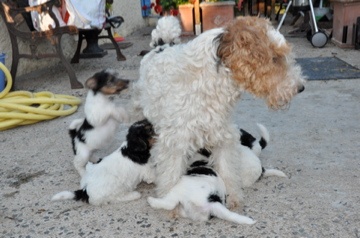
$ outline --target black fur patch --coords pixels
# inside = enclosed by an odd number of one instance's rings
[[[73,193],[75,193],[75,197],[74,200],[78,201],[82,201],[88,203],[89,203],[89,197],[85,189],[83,190],[78,190]]]
[[[77,133],[77,137],[81,142],[85,143],[85,139],[84,136],[85,132],[91,130],[95,128],[88,122],[86,118],[85,119],[83,123],[79,129],[79,131]]]
[[[261,138],[259,142],[260,145],[263,150],[267,145],[267,143],[265,139],[263,138]]]
[[[208,202],[213,203],[211,202],[215,203],[213,202],[218,202],[222,204],[223,204],[223,202],[219,195],[217,194],[213,194],[215,193],[211,194],[210,194],[208,198]]]
[[[214,194],[214,192],[212,195],[211,193],[207,199],[209,203],[213,203],[218,202],[222,204],[223,204],[223,202],[218,194]],[[211,219],[215,217],[211,214],[210,213],[209,219]]]
[[[147,163],[150,156],[150,150],[151,148],[150,141],[155,134],[152,125],[147,119],[134,123],[129,129],[126,137],[127,141],[127,146],[122,148],[121,149],[121,153],[126,156],[134,162],[142,165]]]
[[[202,167],[198,167],[192,168],[187,171],[187,175],[196,176],[196,175],[200,175],[215,176],[215,177],[217,176],[213,169],[206,167],[200,166]]]
[[[241,144],[250,148],[251,150],[253,146],[253,142],[256,141],[256,138],[251,135],[251,134],[246,131],[242,129],[240,129],[241,135],[240,140]]]
[[[257,180],[258,181],[263,177],[265,172],[265,168],[263,166],[262,169],[262,173],[261,174]]]
[[[202,167],[208,165],[208,162],[204,160],[198,160],[200,161],[196,161],[191,164],[190,167]]]
[[[94,92],[94,96],[95,95],[99,92],[101,88],[108,84],[108,81],[110,77],[114,77],[105,71],[107,70],[103,70],[94,74],[93,78],[97,79],[96,83],[96,87],[94,88],[92,88],[92,91]]]
[[[69,134],[71,138],[73,152],[75,156],[77,154],[75,146],[75,139],[77,134],[76,129],[71,129],[70,131],[69,129]]]
[[[160,38],[157,43],[156,46],[161,46],[165,44],[165,43],[162,38]]]
[[[212,152],[211,151],[204,148],[202,148],[198,150],[198,153],[208,158],[211,156]]]
[[[85,118],[84,121],[82,125],[80,127],[78,131],[75,129],[73,129],[69,130],[69,134],[71,138],[73,151],[76,156],[77,152],[75,146],[75,138],[78,138],[81,142],[85,143],[85,138],[84,136],[86,131],[91,130],[94,128]]]

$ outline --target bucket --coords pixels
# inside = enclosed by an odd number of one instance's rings
[[[3,71],[1,69],[0,71],[0,92],[2,92],[4,90],[5,86],[5,75]],[[4,64],[5,66],[5,60],[6,56],[5,53],[0,53],[0,62]]]

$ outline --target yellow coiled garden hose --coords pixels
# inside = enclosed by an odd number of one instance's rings
[[[9,92],[12,86],[12,78],[10,73],[3,63],[0,62],[0,69],[4,72],[7,83],[5,89],[0,94],[0,131],[2,131],[19,126],[33,124],[41,121],[53,119],[57,117],[70,115],[76,111],[81,100],[73,96],[58,94],[54,94],[50,92],[46,91],[36,93],[32,93],[27,91],[19,91]]]

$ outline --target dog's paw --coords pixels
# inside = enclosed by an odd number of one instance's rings
[[[233,195],[229,195],[226,199],[226,205],[229,210],[233,210],[235,209],[242,208],[242,204],[239,198],[238,197],[238,196]]]
[[[157,199],[153,197],[149,197],[148,196],[147,201],[152,208],[157,208],[156,203],[156,201]]]
[[[119,110],[119,112],[121,117],[120,117],[123,123],[128,123],[129,121],[129,116],[126,110],[122,108]]]

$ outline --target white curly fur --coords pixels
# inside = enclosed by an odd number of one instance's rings
[[[133,101],[138,114],[146,117],[153,124],[158,137],[151,153],[157,169],[156,188],[157,196],[164,196],[179,180],[186,170],[188,158],[193,156],[199,148],[211,148],[215,169],[224,181],[229,194],[228,203],[230,207],[239,205],[242,198],[242,186],[245,182],[238,171],[246,171],[246,167],[238,162],[240,157],[246,157],[248,148],[241,145],[238,140],[239,135],[237,127],[232,121],[231,117],[235,104],[239,100],[241,92],[247,91],[265,100],[271,108],[282,108],[287,105],[293,96],[303,89],[304,80],[301,74],[301,68],[297,65],[292,57],[290,49],[286,42],[279,46],[269,31],[274,30],[268,20],[252,17],[240,17],[226,28],[219,28],[206,31],[190,42],[169,47],[165,45],[161,51],[153,50],[146,55],[141,62],[139,80],[133,84]],[[279,34],[275,37],[284,37]]]
[[[164,16],[158,20],[156,28],[152,30],[151,37],[150,48],[154,48],[159,45],[166,44],[171,44],[171,45],[180,43],[181,30],[181,26],[179,21],[177,17],[171,16]]]

